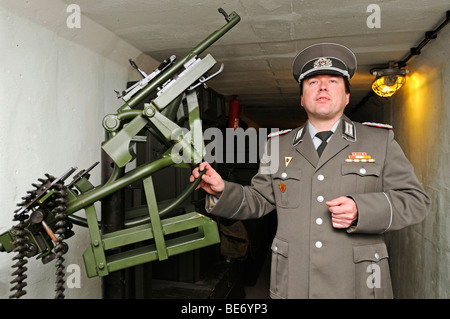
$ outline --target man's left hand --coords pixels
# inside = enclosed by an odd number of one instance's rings
[[[352,199],[348,197],[342,196],[327,202],[326,203],[328,206],[331,213],[332,220],[332,224],[334,228],[346,228],[350,227],[357,218],[358,214],[356,203]]]

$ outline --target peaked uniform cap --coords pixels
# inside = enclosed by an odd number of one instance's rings
[[[293,62],[292,69],[293,75],[296,81],[300,83],[305,78],[310,76],[323,74],[328,75],[339,75],[350,79],[356,71],[357,65],[356,55],[349,48],[337,43],[318,43],[309,46],[300,51],[295,58]]]

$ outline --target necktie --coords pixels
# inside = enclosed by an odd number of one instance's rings
[[[317,150],[319,157],[320,157],[327,144],[327,139],[334,133],[331,131],[322,131],[324,132],[319,132],[314,136],[316,136],[323,141],[322,142],[317,149]]]

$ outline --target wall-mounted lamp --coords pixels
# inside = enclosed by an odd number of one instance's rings
[[[388,68],[380,69],[373,69],[369,72],[376,77],[372,85],[372,90],[378,95],[382,97],[389,97],[393,95],[397,91],[401,88],[406,81],[406,74],[410,71],[405,69],[395,68],[393,62],[390,62]]]
[[[395,63],[393,62],[389,63],[389,68],[385,69],[382,68],[370,70],[370,74],[377,76],[372,86],[373,91],[378,95],[387,97],[388,96],[392,96],[406,81],[405,75],[410,71],[401,69],[406,66],[407,62],[413,57],[420,54],[422,49],[432,40],[437,38],[438,33],[447,25],[450,24],[450,9],[446,13],[446,19],[434,30],[425,32],[425,37],[417,46],[410,49],[410,53],[402,60]],[[368,99],[372,96],[372,92],[369,92],[350,112],[354,112],[361,107],[364,106]],[[397,68],[393,68],[395,64]]]

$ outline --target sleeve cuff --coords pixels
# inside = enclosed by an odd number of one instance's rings
[[[224,190],[221,195],[220,198],[207,194],[205,205],[205,208],[207,212],[215,215],[227,218],[233,218],[241,207],[245,197],[244,193],[243,188],[240,184],[225,181],[225,186]]]
[[[348,233],[368,233],[377,234],[386,232],[390,227],[392,223],[393,210],[391,202],[387,194],[383,192],[381,193],[372,193],[352,195],[351,197],[356,203],[358,210],[358,215],[357,224],[350,226],[347,230]]]

